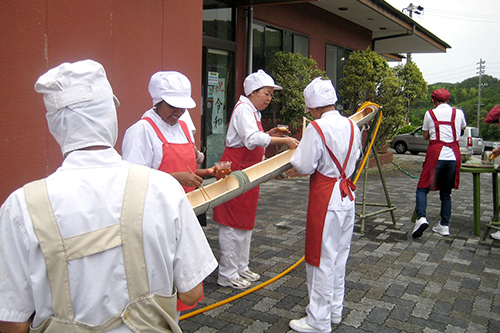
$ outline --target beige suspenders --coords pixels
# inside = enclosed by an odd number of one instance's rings
[[[117,327],[122,324],[122,317],[129,327],[136,324],[129,311],[117,314],[104,324],[98,327],[74,322],[74,312],[72,308],[67,261],[102,252],[118,246],[122,246],[130,300],[128,308],[137,308],[137,303],[146,302],[146,306],[141,306],[140,311],[148,311],[149,303],[156,295],[150,295],[144,251],[142,229],[142,220],[144,204],[149,177],[149,168],[131,164],[124,194],[120,223],[79,235],[67,238],[62,238],[50,201],[44,179],[27,184],[24,188],[28,210],[31,216],[35,233],[39,242],[45,261],[52,294],[52,307],[54,314],[53,320],[58,321],[54,325],[67,325],[76,324],[82,331],[93,330],[99,328],[104,331]],[[163,300],[159,308],[172,307],[171,302]],[[166,319],[168,325],[177,326],[176,322]],[[175,302],[173,308],[166,311],[175,313]],[[167,329],[160,329],[157,331],[170,331]],[[152,318],[157,319],[153,313]],[[171,328],[179,332],[175,327]],[[137,326],[141,327],[142,323]]]

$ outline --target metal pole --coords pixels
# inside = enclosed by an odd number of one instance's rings
[[[253,17],[253,8],[251,5],[248,9],[247,22],[247,75],[250,75],[253,71]]]
[[[485,62],[480,59],[479,66],[479,75],[478,92],[478,96],[477,115],[477,127],[479,130],[480,126],[480,118],[481,100],[481,93],[482,85],[481,81],[482,77],[483,70],[484,72],[483,65]]]

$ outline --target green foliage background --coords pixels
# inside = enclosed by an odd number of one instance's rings
[[[380,106],[383,114],[382,122],[377,135],[376,147],[380,148],[390,138],[396,134],[400,127],[406,124],[409,116],[409,109],[413,102],[424,97],[427,92],[427,86],[422,74],[416,65],[410,61],[405,65],[400,65],[394,68],[390,68],[385,59],[376,53],[368,49],[364,51],[354,51],[348,58],[344,68],[344,75],[341,80],[342,86],[341,93],[345,102],[344,107],[348,109],[350,114],[354,113],[361,104],[366,101],[374,102]]]
[[[283,90],[275,92],[273,100],[274,107],[278,104],[280,108],[280,118],[282,122],[289,125],[293,129],[298,129],[302,127],[305,104],[303,94],[305,88],[314,78],[319,77],[326,78],[324,71],[319,68],[317,63],[314,59],[305,57],[298,53],[285,53],[280,51],[275,53],[270,63],[266,68],[266,72],[270,74],[278,85],[282,86]]]

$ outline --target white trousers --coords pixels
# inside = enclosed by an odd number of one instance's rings
[[[242,230],[233,228],[220,224],[219,225],[219,242],[221,254],[220,255],[218,275],[218,280],[232,280],[238,278],[240,272],[248,271],[250,249],[252,230]]]
[[[349,253],[354,226],[355,216],[354,207],[352,210],[328,211],[326,216],[322,239],[320,263],[319,267],[306,264],[307,279],[309,298],[309,304],[306,309],[307,316],[306,321],[308,324],[322,331],[331,332],[331,315],[337,316],[342,314],[343,307],[346,265]]]

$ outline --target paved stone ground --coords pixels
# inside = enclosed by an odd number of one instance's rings
[[[452,193],[453,207],[449,237],[442,237],[427,229],[421,238],[414,240],[411,235],[413,225],[411,219],[415,203],[415,191],[418,180],[408,175],[419,176],[423,155],[395,155],[395,162],[404,172],[400,171],[394,164],[382,166],[392,203],[395,207],[396,226],[393,224],[389,213],[382,213],[369,218],[365,221],[365,232],[361,234],[359,219],[356,223],[347,270],[343,322],[332,327],[333,332],[500,332],[500,242],[489,239],[483,242],[473,232],[472,175],[462,174],[460,189]],[[251,255],[251,269],[261,274],[263,281],[273,278],[301,259],[304,253],[304,235],[308,188],[308,177],[290,179],[272,180],[262,185],[256,225],[253,233]],[[303,261],[287,275],[265,287],[224,305],[181,321],[180,325],[184,332],[291,332],[288,327],[289,320],[303,317],[308,303],[305,267]],[[238,294],[240,291],[216,285],[217,270],[205,280],[205,297],[196,310]],[[481,175],[482,195],[482,234],[493,213],[491,186],[491,175]],[[371,203],[385,203],[378,171],[369,169],[366,194]],[[427,216],[432,226],[439,221],[439,198],[437,192],[430,192]],[[208,225],[204,229],[216,256],[219,256],[218,229],[208,212]],[[357,196],[360,200],[363,188],[363,177],[359,177]],[[379,210],[371,206],[367,212]]]

